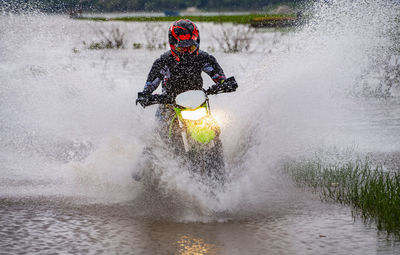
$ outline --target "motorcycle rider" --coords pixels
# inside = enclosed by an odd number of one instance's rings
[[[168,33],[168,37],[170,46],[170,50],[161,55],[158,59],[155,60],[149,73],[143,92],[139,92],[137,101],[144,107],[146,104],[146,97],[152,94],[159,86],[162,82],[162,93],[172,98],[181,93],[190,90],[202,90],[203,84],[201,73],[203,71],[209,75],[216,84],[221,84],[225,81],[226,77],[221,67],[213,56],[199,49],[200,43],[200,37],[198,28],[193,22],[187,19],[181,19],[173,23],[170,27]],[[168,122],[174,115],[174,110],[167,105],[160,104],[157,110],[156,115],[157,119],[160,123],[160,131],[167,130]]]

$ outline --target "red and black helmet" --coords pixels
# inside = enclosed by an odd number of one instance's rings
[[[194,53],[198,54],[198,52],[200,41],[199,31],[196,25],[192,21],[185,19],[180,20],[176,21],[170,26],[168,34],[170,47],[172,53],[175,57],[177,61],[180,61],[180,57],[186,52],[190,54]]]

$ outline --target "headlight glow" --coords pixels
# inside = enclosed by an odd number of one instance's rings
[[[194,110],[182,110],[181,112],[182,118],[189,120],[198,120],[202,118],[207,115],[207,112],[205,107],[201,107],[201,108]]]

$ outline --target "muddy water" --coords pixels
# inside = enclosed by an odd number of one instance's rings
[[[385,235],[379,235],[374,227],[366,225],[359,220],[354,221],[348,208],[309,200],[280,212],[271,212],[261,216],[228,221],[221,223],[180,223],[134,216],[135,207],[128,204],[108,205],[88,205],[71,203],[71,201],[55,199],[1,199],[0,217],[2,228],[0,232],[0,249],[3,254],[157,254],[346,254],[398,254],[400,250],[399,244],[386,240]]]
[[[135,182],[131,177],[136,171],[143,148],[149,144],[154,124],[154,108],[141,109],[134,104],[135,94],[142,89],[151,64],[164,50],[133,49],[133,43],[147,44],[145,35],[166,36],[167,23],[102,23],[72,20],[64,16],[35,14],[0,16],[0,105],[0,254],[299,254],[400,254],[400,243],[377,231],[375,225],[353,217],[351,208],[320,202],[318,197],[294,187],[280,172],[279,163],[284,156],[312,156],[322,151],[328,152],[326,157],[345,151],[347,160],[356,155],[372,154],[379,159],[389,159],[392,169],[398,169],[399,137],[400,132],[399,93],[389,99],[366,98],[359,94],[354,98],[352,88],[358,84],[367,85],[372,92],[383,66],[379,66],[390,43],[384,32],[394,14],[382,0],[367,4],[363,1],[335,1],[336,4],[316,8],[316,18],[303,30],[291,33],[254,31],[249,53],[225,54],[216,39],[223,31],[246,31],[240,26],[199,23],[202,39],[201,49],[210,51],[218,60],[228,76],[234,75],[240,86],[237,93],[210,98],[211,107],[221,125],[229,182],[225,190],[216,192],[212,198],[167,155],[160,153],[154,163],[160,170],[160,186],[154,187]],[[106,34],[118,27],[125,35],[126,48],[119,50],[89,50],[88,45],[102,40],[101,31]],[[204,77],[205,87],[212,80]]]

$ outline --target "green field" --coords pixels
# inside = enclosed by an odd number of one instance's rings
[[[209,16],[170,16],[148,17],[118,17],[114,18],[94,17],[83,17],[77,18],[82,20],[105,21],[113,21],[136,22],[172,22],[181,19],[189,19],[195,22],[205,22],[224,23],[245,24],[249,24],[253,26],[290,26],[295,25],[297,19],[295,15],[277,15],[255,14],[249,14],[247,15],[231,15]]]

